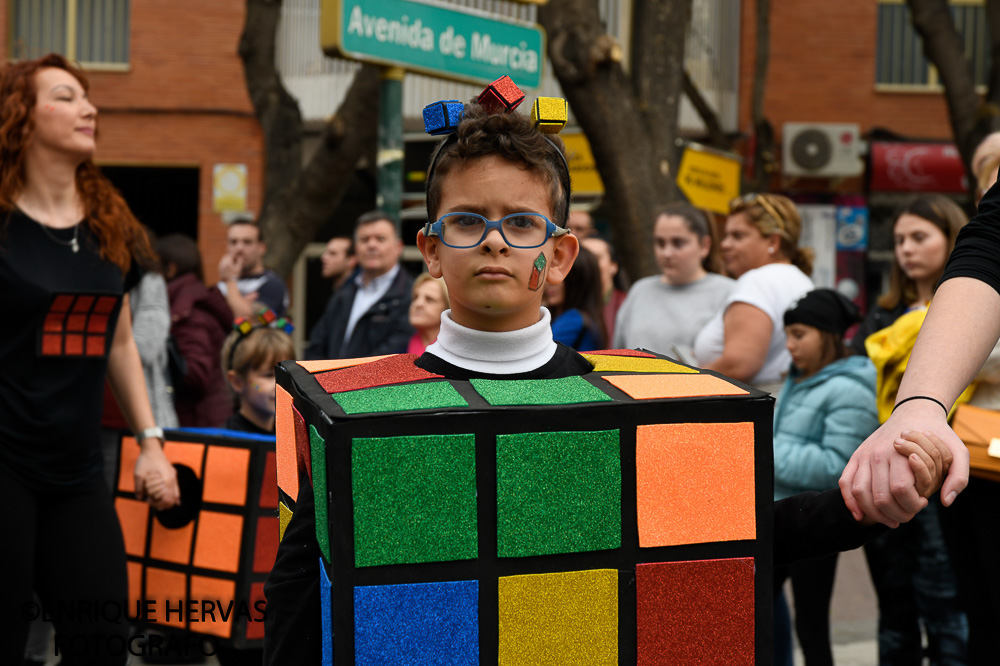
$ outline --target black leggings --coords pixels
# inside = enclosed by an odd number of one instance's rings
[[[53,618],[61,661],[64,666],[83,664],[124,664],[127,660],[128,620],[116,617],[126,610],[127,584],[124,544],[121,531],[109,492],[102,476],[66,492],[38,492],[0,467],[0,504],[7,513],[6,537],[0,551],[0,569],[6,576],[4,600],[0,608],[0,664],[21,664],[29,623],[36,613],[32,592],[36,591]]]

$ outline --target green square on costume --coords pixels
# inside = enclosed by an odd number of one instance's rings
[[[598,388],[578,375],[556,379],[508,380],[471,379],[470,382],[479,394],[490,404],[495,406],[514,405],[557,405],[609,401],[613,400]]]
[[[467,407],[468,403],[447,380],[431,382],[379,387],[338,393],[331,396],[347,414],[357,414],[457,407]]]
[[[497,517],[498,557],[516,557],[612,549],[621,548],[621,471],[619,430],[590,432],[558,432],[497,435]]]
[[[475,435],[457,434],[354,439],[352,445],[352,487],[354,511],[355,567],[383,565],[475,559],[478,555],[475,448]]]

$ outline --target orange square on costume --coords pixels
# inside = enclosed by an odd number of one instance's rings
[[[218,446],[208,446],[202,500],[206,502],[212,502],[243,506],[246,501],[248,468],[250,459],[250,449]]]
[[[196,567],[206,568],[235,573],[238,569],[242,535],[243,517],[239,515],[227,514],[203,510],[200,515],[196,544],[192,564]]]
[[[154,568],[146,568],[146,592],[145,599],[152,601],[155,614],[149,618],[159,624],[181,628],[185,626],[184,618],[186,613],[176,611],[178,605],[186,602],[186,576],[182,573]],[[168,618],[167,607],[168,600],[172,610]]]
[[[89,311],[95,300],[95,296],[80,296],[75,303],[73,307],[73,312],[80,312],[85,313]]]
[[[84,346],[83,341],[83,335],[67,335],[65,339],[65,354],[70,355],[83,355]]]
[[[132,499],[117,497],[115,501],[115,507],[124,537],[125,549],[127,554],[142,557],[145,553],[145,545],[149,511],[149,507],[147,503]]]
[[[194,525],[193,521],[182,527],[174,529],[165,528],[158,520],[153,520],[150,544],[149,557],[179,564],[188,564],[191,556],[191,543],[194,532]]]
[[[192,631],[219,636],[225,638],[230,637],[232,633],[233,623],[240,609],[238,603],[235,599],[235,582],[220,579],[191,575],[191,600],[197,602],[198,611],[191,619],[198,618],[198,623],[191,621],[188,628]],[[229,619],[223,621],[223,614]],[[221,603],[222,609],[218,609]]]
[[[50,314],[46,315],[43,326],[43,331],[48,332],[61,332],[63,328],[63,321],[66,315],[57,313],[55,314]]]
[[[60,295],[55,298],[50,310],[52,312],[60,312],[64,313],[69,311],[75,297],[71,295]]]
[[[86,348],[86,356],[103,356],[105,351],[105,336],[97,336],[91,335],[87,337]]]
[[[630,375],[604,376],[603,379],[620,389],[634,399],[654,399],[730,395],[748,395],[749,392],[715,376],[704,374],[667,374],[663,375]]]
[[[277,484],[291,499],[297,499],[299,485],[295,438],[295,426],[293,408],[293,401],[291,395],[280,386],[276,386],[276,411],[275,415],[276,435],[276,452]]]
[[[637,513],[640,548],[749,539],[756,539],[754,448],[753,423],[687,423],[637,426],[636,436]]]
[[[92,333],[106,333],[108,321],[108,316],[104,315],[91,315],[87,323],[87,332]]]
[[[43,334],[42,345],[42,354],[48,356],[57,356],[62,354],[62,336],[58,334]]]
[[[295,362],[311,374],[360,365],[376,361],[387,357],[387,355],[376,356],[350,359],[334,359],[307,361],[301,360]]]
[[[163,452],[172,464],[181,464],[191,468],[199,479],[203,479],[202,462],[204,454],[205,444],[168,441],[163,444]]]
[[[98,299],[94,309],[95,313],[104,314],[108,314],[113,310],[118,299],[115,297],[107,296],[103,296]]]
[[[76,314],[71,314],[66,319],[66,330],[73,332],[84,332],[86,325],[86,315]]]

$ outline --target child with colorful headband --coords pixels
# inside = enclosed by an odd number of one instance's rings
[[[424,110],[429,133],[448,133],[431,160],[426,184],[428,221],[416,241],[431,275],[445,279],[452,307],[442,314],[439,337],[415,362],[418,367],[449,379],[553,379],[585,375],[594,369],[585,358],[553,340],[549,312],[541,304],[544,285],[562,282],[579,253],[579,240],[566,229],[570,196],[569,171],[561,140],[544,132],[565,124],[565,101],[544,98],[536,102],[531,118],[513,111],[524,96],[506,77],[490,86],[476,101],[464,106],[453,100],[434,103]],[[320,550],[316,540],[314,500],[308,477],[300,475],[299,494],[265,589],[268,601],[264,664],[319,663],[322,649],[319,579]],[[798,496],[798,502],[775,508],[780,542],[786,557],[809,557],[815,553],[855,547],[870,535],[869,528],[858,527],[835,490],[833,494]],[[940,481],[942,462],[927,455],[913,461],[925,492]],[[932,442],[925,440],[907,445],[913,450],[937,452]],[[803,529],[810,525],[820,534],[801,539]]]

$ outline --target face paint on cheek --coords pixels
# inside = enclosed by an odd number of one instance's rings
[[[543,272],[547,263],[544,253],[540,253],[534,262],[531,275],[529,281],[529,289],[536,291],[542,286],[543,280]]]

